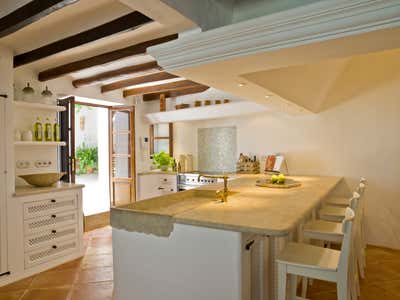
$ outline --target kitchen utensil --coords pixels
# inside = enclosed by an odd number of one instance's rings
[[[286,189],[289,188],[297,187],[301,186],[301,183],[292,179],[290,179],[286,178],[284,183],[272,183],[271,179],[262,180],[258,180],[256,181],[256,185],[261,187],[276,188]]]
[[[34,97],[35,91],[30,85],[30,83],[27,83],[27,86],[22,89],[22,95],[23,101],[32,102],[34,101]]]
[[[32,131],[28,130],[29,131],[24,131],[22,134],[22,140],[25,141],[31,141],[33,140],[33,136]]]
[[[41,94],[43,98],[44,102],[44,103],[49,104],[55,104],[53,100],[53,93],[48,89],[48,85],[47,87],[46,85],[45,90],[43,90]]]
[[[14,140],[17,141],[21,141],[22,137],[22,135],[20,131],[21,130],[16,129],[18,130],[15,130],[14,136]]]
[[[181,168],[181,172],[186,172],[186,155],[182,154],[179,157],[179,161]]]

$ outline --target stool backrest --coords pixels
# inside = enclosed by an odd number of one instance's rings
[[[361,195],[359,196],[363,196],[365,189],[366,186],[365,183],[359,183],[359,184],[356,190],[357,193]]]
[[[352,245],[353,237],[353,221],[355,217],[355,212],[350,207],[346,207],[345,218],[342,223],[343,241],[342,243],[338,269],[339,276],[345,276],[346,279],[348,275],[349,258]]]
[[[353,192],[353,196],[350,198],[349,202],[349,206],[352,210],[356,212],[357,211],[358,201],[360,197],[360,194],[356,192]]]

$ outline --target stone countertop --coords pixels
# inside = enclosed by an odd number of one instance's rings
[[[134,231],[146,232],[146,225],[151,226],[160,218],[164,218],[165,222],[157,224],[160,226],[168,223],[178,223],[227,230],[277,236],[286,235],[332,191],[343,178],[340,177],[306,176],[294,176],[288,177],[301,182],[301,187],[285,189],[259,187],[255,185],[256,180],[266,177],[262,175],[240,175],[239,178],[229,182],[229,189],[232,193],[228,198],[227,204],[216,201],[215,190],[221,189],[222,184],[211,184],[196,189],[159,197],[112,209],[111,214],[112,225],[116,227]],[[137,230],[133,223],[140,219],[141,230]],[[149,232],[157,235],[168,236],[170,232],[155,233],[150,230]],[[146,216],[153,220],[146,224]],[[169,230],[173,230],[173,224],[168,225]]]
[[[59,182],[59,183],[49,187],[37,187],[29,185],[23,186],[17,186],[13,195],[15,197],[20,197],[39,194],[46,193],[63,191],[73,189],[79,189],[84,187],[84,185],[82,184],[76,184]]]

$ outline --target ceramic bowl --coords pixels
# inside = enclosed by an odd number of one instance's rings
[[[41,174],[37,174],[19,175],[19,177],[23,178],[28,184],[39,187],[46,187],[51,186],[60,180],[60,178],[66,173],[43,173]]]

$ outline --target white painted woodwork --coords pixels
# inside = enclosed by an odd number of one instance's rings
[[[6,183],[6,141],[5,136],[6,132],[5,130],[6,126],[5,121],[5,108],[6,108],[4,100],[0,97],[0,162],[0,274],[6,272],[8,267],[7,262],[7,219],[6,198],[7,194]]]
[[[18,108],[22,108],[32,110],[44,110],[60,112],[66,110],[66,107],[62,106],[45,104],[36,102],[16,101],[15,102],[14,100],[13,105]]]
[[[247,240],[241,233],[180,224],[174,224],[174,230],[168,238],[117,229],[113,228],[114,280],[115,300],[131,299],[132,295],[141,300],[171,299],[180,300],[199,300],[210,299],[227,300],[249,300],[250,286],[249,276],[251,259],[244,246]]]
[[[9,236],[9,243],[13,250],[10,254],[12,258],[10,266],[11,275],[4,278],[0,278],[0,286],[7,284],[43,271],[84,255],[83,236],[82,189],[79,187],[75,188],[70,188],[52,192],[21,196],[13,196],[8,203],[13,203],[12,208],[13,213],[10,219],[12,236]]]
[[[16,146],[21,146],[32,147],[32,146],[36,147],[59,146],[66,146],[66,143],[64,142],[55,142],[37,141],[18,141],[14,142],[15,147]]]
[[[148,53],[155,57],[161,66],[170,71],[182,68],[263,52],[287,48],[339,38],[382,29],[398,27],[400,23],[400,3],[396,0],[359,0],[355,1],[339,0],[328,0],[306,5],[223,27],[194,34],[183,36],[176,40],[149,48]]]
[[[165,195],[177,192],[177,175],[167,174],[159,174],[156,173],[152,174],[138,174],[138,201],[139,201],[151,198]]]
[[[256,103],[244,101],[239,102],[229,103],[224,104],[195,107],[185,109],[175,110],[164,112],[151,113],[146,115],[146,116],[151,123],[162,123],[175,122],[190,121],[211,119],[224,118],[268,111],[265,106]]]

